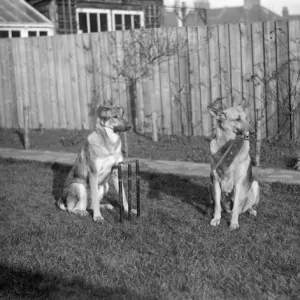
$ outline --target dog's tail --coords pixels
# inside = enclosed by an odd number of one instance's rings
[[[67,207],[66,207],[64,202],[60,199],[56,202],[56,206],[60,209],[66,211],[67,209]]]

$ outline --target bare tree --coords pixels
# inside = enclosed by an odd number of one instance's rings
[[[277,30],[269,32],[271,41],[272,40],[282,47],[286,55],[286,59],[280,64],[278,64],[276,69],[271,72],[268,76],[264,75],[264,71],[258,73],[250,74],[244,81],[252,82],[254,87],[261,86],[261,91],[260,95],[255,95],[255,101],[259,104],[255,111],[255,132],[256,136],[255,141],[255,162],[258,167],[260,164],[260,153],[263,136],[262,131],[270,121],[274,117],[278,118],[278,128],[273,136],[268,136],[268,139],[286,139],[294,141],[295,143],[299,142],[300,134],[293,125],[295,124],[294,120],[298,117],[300,108],[300,92],[299,88],[300,80],[300,70],[295,67],[300,64],[299,58],[292,53],[285,42],[282,41],[282,37],[285,37],[286,33],[280,28],[275,29]],[[274,113],[276,116],[270,114],[267,107],[271,102],[277,108]],[[222,81],[222,77],[226,77],[225,71],[221,69],[221,73],[219,79],[222,85],[228,85],[228,83]],[[229,88],[242,96],[242,91],[234,90],[230,85]],[[243,97],[247,99],[253,97],[252,95],[243,94]],[[291,99],[294,99],[293,104],[291,104]],[[300,41],[289,41],[292,42],[297,43]],[[272,88],[275,84],[276,88]]]
[[[207,7],[187,7],[185,3],[186,2],[182,2],[181,6],[179,6],[179,2],[177,1],[176,0],[172,8],[173,12],[175,13],[177,17],[180,22],[179,26],[188,26],[187,22],[190,17],[194,19],[196,15],[199,23],[200,24],[207,25]]]
[[[117,80],[123,79],[126,83],[130,98],[131,113],[133,129],[136,133],[137,131],[136,117],[137,119],[136,104],[138,99],[137,90],[137,84],[140,80],[148,78],[153,75],[153,67],[167,60],[176,54],[182,48],[186,41],[172,41],[167,38],[166,32],[159,29],[142,29],[129,32],[129,36],[126,40],[122,41],[122,45],[117,45],[117,48],[123,48],[123,54],[121,59],[117,56],[113,58],[108,57],[112,67],[117,75],[117,78],[111,78]]]
[[[260,162],[260,147],[262,140],[262,135],[261,133],[262,127],[266,125],[261,119],[265,119],[267,123],[273,116],[268,114],[267,117],[267,107],[265,99],[266,97],[269,102],[274,102],[277,108],[276,114],[278,114],[278,129],[275,135],[267,137],[270,139],[274,138],[279,139],[286,139],[291,140],[296,143],[299,142],[299,132],[296,131],[294,120],[299,114],[300,100],[300,91],[298,87],[300,83],[300,70],[295,68],[295,62],[300,63],[299,58],[292,53],[284,42],[282,42],[281,37],[286,34],[280,27],[274,31],[270,32],[271,38],[276,39],[277,44],[281,44],[287,54],[287,59],[282,63],[268,76],[260,76],[255,73],[247,80],[252,82],[256,85],[261,85],[262,89],[262,93],[261,97],[255,97],[262,103],[261,108],[256,111],[256,165],[259,166]],[[276,90],[269,87],[274,83],[276,83]],[[291,103],[291,99],[294,99],[293,104]]]

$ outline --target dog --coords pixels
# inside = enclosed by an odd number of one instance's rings
[[[216,136],[210,141],[211,163],[211,186],[212,196],[214,203],[214,214],[210,224],[214,226],[220,225],[221,215],[221,199],[224,195],[227,201],[225,210],[231,213],[230,229],[233,230],[239,227],[238,219],[240,214],[248,211],[253,217],[257,215],[256,207],[259,202],[259,186],[257,181],[252,177],[252,168],[251,159],[249,153],[250,148],[249,139],[250,130],[252,125],[248,120],[245,111],[246,106],[240,103],[239,105],[222,110],[213,105],[208,107],[210,114],[217,121]]]
[[[94,131],[88,135],[87,140],[80,152],[66,180],[63,188],[62,197],[58,200],[57,205],[60,209],[82,216],[88,216],[87,209],[91,209],[93,213],[93,221],[100,222],[104,220],[99,207],[103,207],[112,210],[113,206],[109,204],[101,205],[101,202],[104,196],[108,191],[109,187],[108,181],[110,177],[117,192],[119,191],[117,164],[123,161],[122,146],[120,135],[119,133],[128,131],[131,127],[128,122],[124,117],[124,109],[120,107],[110,107],[100,106],[96,112],[96,126]],[[128,203],[123,187],[123,205],[125,213],[128,213]],[[135,209],[130,211],[134,213]]]

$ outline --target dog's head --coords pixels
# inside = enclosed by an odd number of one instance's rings
[[[252,123],[248,121],[245,111],[246,106],[241,104],[239,104],[239,105],[222,110],[217,108],[213,106],[208,106],[208,109],[211,115],[217,120],[219,128],[224,131],[230,131],[236,134],[249,134],[252,129]]]
[[[110,128],[111,129],[115,132],[124,132],[129,131],[131,127],[128,122],[124,117],[124,110],[123,108],[118,106],[113,107],[109,107],[101,106],[97,109],[97,127],[101,126],[102,127]]]

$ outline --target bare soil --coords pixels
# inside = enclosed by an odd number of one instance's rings
[[[201,136],[185,137],[187,136],[159,136],[159,142],[153,142],[150,135],[143,135],[130,132],[127,133],[128,139],[129,157],[144,158],[159,160],[190,161],[199,162],[209,162],[209,138]],[[31,149],[70,152],[77,153],[83,145],[87,136],[90,131],[67,130],[30,130],[30,143]],[[296,152],[300,147],[293,142],[280,140],[264,140],[261,149],[261,167],[292,168],[296,163]],[[24,149],[23,134],[22,130],[10,129],[0,129],[0,147],[16,148],[20,149]],[[255,153],[254,149],[255,145],[255,141],[252,137],[251,144],[251,156],[254,160]]]

